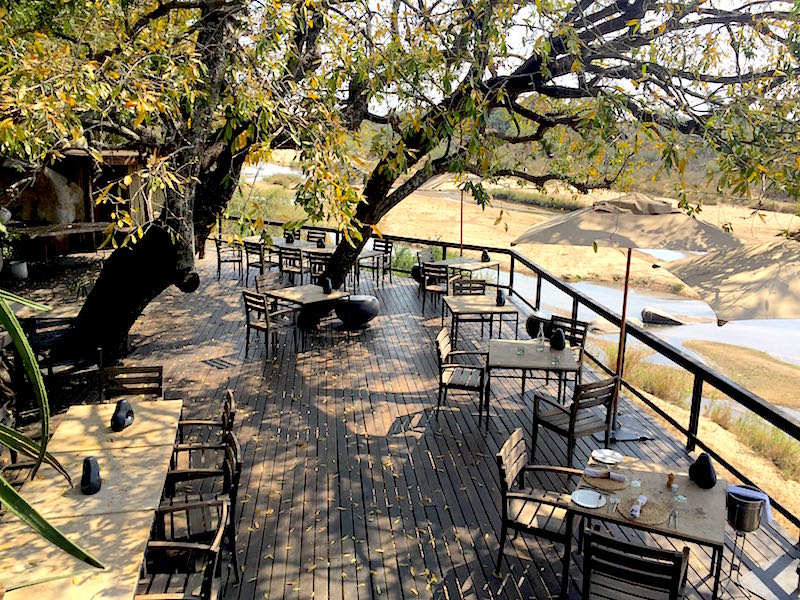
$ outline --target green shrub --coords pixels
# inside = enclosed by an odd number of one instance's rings
[[[581,209],[585,207],[578,200],[557,198],[533,191],[522,189],[493,188],[489,191],[493,199],[497,199],[524,204],[538,206],[551,209],[570,211]]]
[[[800,478],[800,442],[792,438],[782,431],[752,413],[747,414],[733,421],[732,430],[742,441],[756,452],[771,460],[787,477],[794,479]]]

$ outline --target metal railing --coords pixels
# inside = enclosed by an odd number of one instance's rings
[[[756,485],[749,477],[727,461],[705,441],[698,436],[702,407],[702,396],[704,385],[708,384],[727,396],[731,401],[750,411],[796,440],[800,440],[800,422],[740,385],[634,323],[628,322],[626,326],[626,337],[635,339],[692,375],[693,381],[688,426],[684,426],[663,410],[623,377],[622,386],[678,431],[686,437],[685,448],[690,452],[699,447],[746,485]],[[507,289],[509,297],[514,297],[534,311],[541,307],[542,282],[547,282],[572,299],[571,316],[575,320],[582,305],[608,321],[616,327],[620,326],[621,319],[619,314],[604,306],[555,276],[514,249],[470,244],[461,244],[439,240],[429,240],[406,236],[384,234],[384,238],[393,242],[418,246],[441,247],[443,259],[447,257],[448,250],[487,251],[493,254],[507,256],[509,260],[508,283],[503,285],[498,281],[495,285]],[[536,292],[533,302],[514,291],[515,272],[519,264],[529,270],[536,276]],[[771,505],[796,527],[800,528],[800,518],[779,502],[771,498]],[[600,369],[609,374],[614,373],[587,350],[584,354]],[[308,227],[335,234],[338,244],[341,233],[332,227]],[[271,221],[264,225],[281,227],[282,223]],[[624,375],[624,355],[623,351],[623,371]]]

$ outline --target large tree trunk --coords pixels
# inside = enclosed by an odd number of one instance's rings
[[[155,226],[149,229],[137,244],[114,251],[108,259],[92,291],[87,298],[77,319],[74,337],[63,347],[64,351],[83,356],[93,356],[97,348],[102,348],[105,357],[113,359],[126,354],[128,332],[147,305],[170,285],[175,285],[184,292],[194,292],[199,284],[199,276],[195,271],[179,268],[179,246],[173,242],[169,233],[161,227]]]
[[[186,166],[183,194],[171,193],[167,195],[161,220],[150,227],[142,239],[130,247],[116,249],[107,261],[77,320],[74,339],[68,350],[87,355],[99,346],[109,358],[119,357],[127,351],[127,334],[147,305],[172,283],[185,292],[193,292],[199,287],[199,275],[194,271],[195,231],[201,229],[200,244],[204,244],[207,234],[209,218],[213,222],[215,202],[227,202],[238,178],[238,169],[232,185],[227,183],[226,174],[236,161],[226,144],[219,145],[219,136],[208,134],[210,122],[224,84],[225,66],[230,49],[237,41],[236,28],[231,29],[228,24],[235,23],[240,5],[213,0],[206,0],[202,7],[197,46],[207,70],[205,101],[195,106],[191,114],[187,114],[178,138],[184,146],[175,154],[175,163]],[[208,200],[223,188],[229,192],[217,201]],[[195,183],[202,177],[207,178],[202,183]]]

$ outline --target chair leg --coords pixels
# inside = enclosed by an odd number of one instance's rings
[[[572,468],[573,462],[573,458],[575,442],[575,436],[571,435],[568,440],[567,455],[567,466]]]
[[[425,311],[425,306],[427,293],[424,289],[422,292],[422,310],[423,316]]]
[[[245,357],[246,359],[249,353],[250,332],[249,326],[246,330],[246,350]]]
[[[438,393],[437,403],[436,414],[436,418],[438,418],[439,411],[442,403],[443,387],[440,382]]]
[[[531,452],[531,462],[535,464],[535,455],[537,447],[538,437],[538,431],[539,427],[537,422],[534,420],[532,425]]]
[[[500,571],[503,557],[504,553],[504,546],[506,541],[507,535],[507,526],[504,521],[501,527],[501,532],[499,540],[499,545],[498,556],[496,564],[495,575],[496,577],[500,577]]]
[[[236,552],[235,535],[235,531],[233,525],[231,524],[228,534],[232,566],[233,567],[236,584],[240,582],[240,569],[238,556]]]

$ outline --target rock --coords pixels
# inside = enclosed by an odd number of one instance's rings
[[[525,325],[526,330],[531,339],[536,339],[539,329],[539,325],[543,323],[545,337],[549,339],[551,332],[551,315],[543,311],[539,310],[540,311],[534,311],[531,315],[527,317]]]
[[[685,325],[686,323],[668,312],[654,307],[644,307],[641,312],[642,319],[643,323],[661,325]]]
[[[121,431],[132,424],[134,420],[134,413],[132,408],[128,401],[123,399],[117,402],[115,410],[111,418],[110,426],[113,432],[117,432]]]
[[[689,467],[689,478],[693,481],[700,487],[704,489],[709,489],[714,487],[716,483],[716,475],[714,467],[710,457],[707,453],[702,453],[693,464]]]
[[[84,458],[82,475],[80,485],[81,492],[86,495],[91,495],[97,493],[101,488],[101,480],[98,461],[94,456]]]
[[[550,340],[550,345],[552,349],[557,351],[564,350],[566,346],[566,340],[564,332],[561,328],[556,328],[552,333]]]

